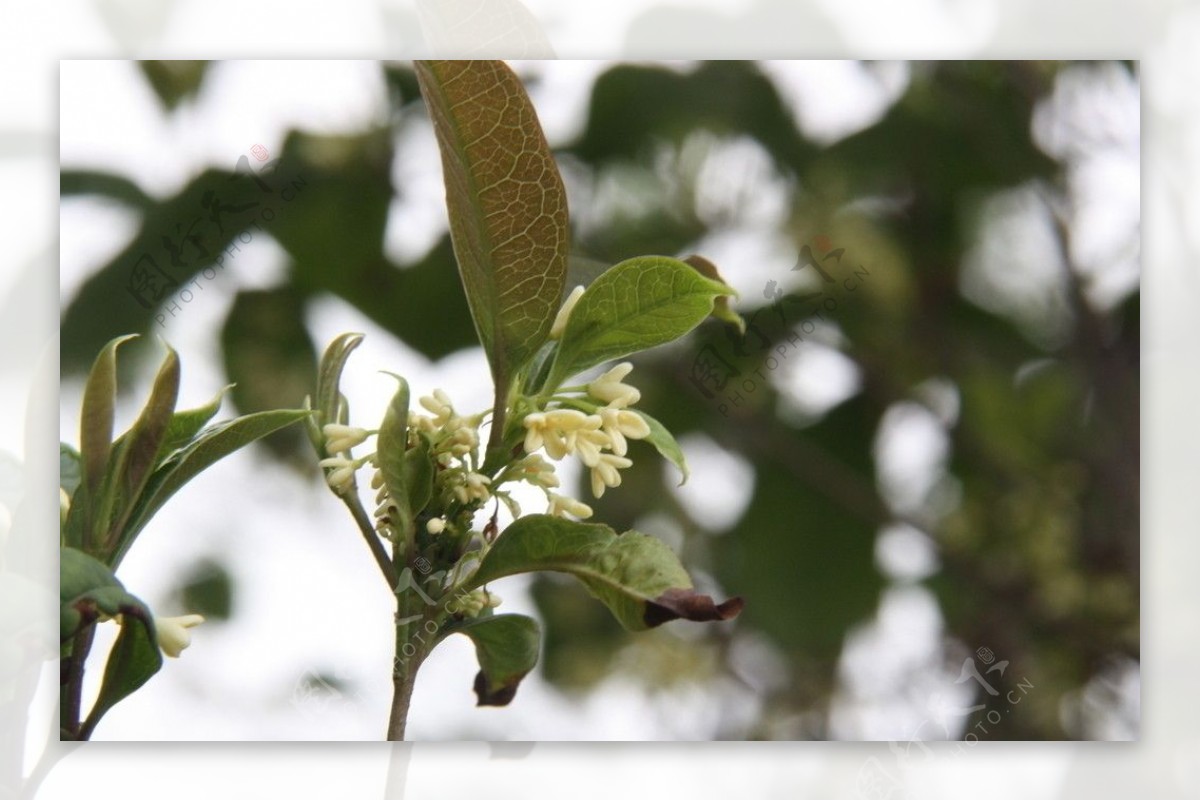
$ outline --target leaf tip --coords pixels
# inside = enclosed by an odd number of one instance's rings
[[[680,618],[698,622],[721,621],[733,619],[738,616],[744,607],[744,600],[738,596],[733,597],[718,605],[711,596],[701,594],[687,588],[673,588],[665,591],[657,598],[647,603],[643,618],[647,627],[652,628],[666,622]]]
[[[477,696],[477,707],[488,706],[496,706],[500,707],[507,706],[514,698],[522,676],[517,677],[495,689],[491,688],[483,671],[478,671],[474,681],[474,691]]]

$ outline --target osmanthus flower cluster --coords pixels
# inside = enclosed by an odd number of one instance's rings
[[[491,583],[520,572],[554,571],[572,574],[629,630],[644,630],[677,618],[711,622],[733,618],[742,608],[738,597],[721,603],[696,591],[687,572],[664,542],[633,531],[621,533],[595,521],[594,508],[563,484],[557,467],[570,458],[582,464],[589,493],[598,500],[622,484],[622,472],[654,448],[688,477],[683,455],[671,434],[639,405],[642,395],[630,380],[632,363],[621,359],[680,338],[711,316],[740,324],[726,302],[735,293],[704,259],[649,256],[623,261],[567,293],[567,194],[528,97],[516,76],[500,61],[417,62],[418,83],[429,110],[443,164],[452,244],[474,326],[488,361],[494,401],[488,410],[460,410],[445,392],[435,389],[411,403],[408,382],[397,375],[397,390],[376,428],[360,427],[339,388],[340,376],[361,335],[345,334],[332,341],[321,361],[308,429],[327,482],[346,506],[396,598],[393,702],[387,737],[402,740],[416,673],[432,649],[445,637],[459,632],[473,640],[480,668],[474,687],[480,705],[506,705],[539,657],[540,631],[536,620],[520,614],[497,614]],[[545,493],[547,513],[526,513],[512,496],[519,482]],[[507,506],[513,521],[500,531],[500,506]],[[359,471],[370,477],[360,490]]]

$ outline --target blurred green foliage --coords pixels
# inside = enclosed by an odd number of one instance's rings
[[[687,256],[701,239],[736,222],[738,197],[719,215],[700,209],[697,173],[710,143],[741,136],[761,147],[790,196],[785,216],[774,228],[801,254],[806,245],[838,284],[742,297],[744,315],[757,323],[738,341],[717,321],[706,322],[687,346],[645,356],[635,374],[647,408],[679,437],[699,431],[752,464],[756,481],[748,509],[731,530],[715,536],[669,492],[676,478],[651,459],[636,460],[623,486],[596,503],[596,516],[619,530],[651,515],[665,516],[681,531],[685,560],[748,601],[734,635],[726,625],[696,634],[630,639],[579,588],[550,577],[536,579],[532,592],[547,625],[542,674],[565,691],[591,688],[612,669],[684,661],[744,683],[731,653],[747,629],[763,634],[785,659],[787,681],[753,689],[763,696],[762,715],[748,728],[729,720],[723,737],[829,736],[828,716],[845,635],[871,618],[889,581],[875,561],[876,533],[891,522],[908,522],[936,542],[940,568],[923,583],[936,594],[950,636],[971,651],[986,646],[1011,664],[1002,678],[989,673],[1001,696],[976,702],[997,705],[1022,676],[1035,679],[1038,692],[981,737],[1052,740],[1081,734],[1065,729],[1059,707],[1117,656],[1139,657],[1139,305],[1136,291],[1110,308],[1096,308],[1065,258],[1066,334],[1052,343],[1030,336],[1017,320],[982,309],[960,291],[964,261],[979,236],[981,204],[996,192],[1031,185],[1065,196],[1068,167],[1038,149],[1031,134],[1034,107],[1053,90],[1061,63],[1003,62],[912,64],[909,86],[879,121],[826,147],[804,136],[772,80],[753,62],[711,62],[683,69],[618,64],[600,75],[592,90],[585,127],[559,154],[573,202],[575,271],[645,253]],[[168,269],[164,239],[192,221],[209,192],[231,206],[260,205],[205,228],[208,258],[193,252],[169,273],[184,286],[241,237],[269,235],[287,254],[287,276],[277,288],[240,292],[219,336],[238,411],[297,406],[313,385],[314,347],[306,326],[308,303],[323,294],[335,295],[432,360],[475,342],[447,235],[413,263],[395,264],[384,253],[388,204],[407,190],[392,184],[393,145],[402,129],[425,114],[408,66],[383,65],[390,105],[386,126],[339,138],[294,131],[263,187],[235,168],[205,171],[174,196],[155,200],[122,176],[63,168],[63,196],[97,195],[142,213],[140,232],[122,252],[88,279],[62,315],[62,368],[77,373],[112,335],[155,330],[169,296],[145,308],[129,294],[130,272],[147,253]],[[921,387],[932,378],[949,382],[959,399],[946,468],[959,492],[937,512],[900,513],[889,505],[878,481],[873,446],[885,413],[906,401],[930,406]],[[811,419],[780,413],[781,399],[766,379],[732,405],[728,397],[772,355],[785,359],[796,330],[817,308],[808,295],[825,287],[837,303],[829,319],[841,333],[838,348],[857,368],[862,384],[850,399]],[[206,71],[145,67],[146,76],[169,110],[195,93]],[[269,442],[281,458],[304,458],[295,438]],[[696,384],[702,352],[718,373]],[[740,264],[717,264],[736,286]],[[1068,255],[1069,228],[1053,228]],[[851,291],[840,282],[864,269]],[[204,579],[188,591],[212,594]],[[235,252],[224,269],[241,269]]]

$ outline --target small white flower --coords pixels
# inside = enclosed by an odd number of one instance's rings
[[[446,527],[446,521],[442,518],[431,518],[426,525],[427,532],[434,535],[442,533]]]
[[[334,468],[326,477],[327,484],[335,490],[341,493],[348,491],[353,485],[355,472],[361,464],[357,462],[343,457],[330,457],[320,461],[319,466],[326,468]]]
[[[190,645],[191,637],[189,630],[204,622],[204,617],[196,614],[174,617],[155,617],[155,626],[159,648],[167,657],[178,658],[183,650]]]
[[[601,430],[581,430],[572,432],[567,435],[567,445],[569,450],[573,450],[587,467],[594,467],[599,461],[603,449],[610,447],[611,443],[610,436]]]
[[[60,525],[65,525],[69,514],[70,504],[70,497],[63,488],[60,487]],[[7,516],[7,509],[0,506],[0,517]],[[4,527],[2,522],[0,522],[0,528]]]
[[[581,285],[574,288],[565,300],[560,308],[552,325],[549,336],[550,339],[558,339],[562,334],[565,329],[570,314],[581,296],[584,292],[584,287]]]
[[[331,423],[323,427],[326,451],[332,454],[341,453],[363,443],[371,434],[363,428]]]
[[[452,490],[456,497],[461,503],[466,504],[474,500],[487,501],[490,497],[490,492],[488,486],[492,482],[489,477],[479,473],[468,472],[460,475],[459,479],[461,483]]]
[[[650,435],[650,427],[643,417],[635,412],[614,406],[608,406],[598,410],[598,414],[603,422],[603,430],[611,440],[611,448],[614,453],[623,457],[627,451],[627,445],[626,438],[635,439],[642,439]]]
[[[450,438],[450,452],[457,456],[462,456],[472,452],[480,445],[477,431],[469,425],[461,424],[453,428],[453,433]],[[453,419],[450,423],[457,422]]]
[[[628,458],[607,453],[601,455],[598,462],[591,470],[591,487],[595,497],[599,498],[603,496],[606,487],[615,487],[621,485],[621,477],[617,469],[630,467],[632,463]]]
[[[544,488],[558,487],[560,483],[553,465],[545,460],[540,454],[533,453],[528,455],[516,465],[517,476],[523,480]]]
[[[414,430],[429,433],[433,432],[438,428],[437,424],[433,418],[410,411],[408,422],[410,436],[410,440],[413,440]],[[415,444],[414,440],[409,444]]]
[[[611,405],[621,408],[633,405],[640,399],[640,391],[629,385],[622,383],[622,379],[632,371],[633,365],[629,362],[623,362],[618,364],[593,381],[588,386],[588,394]]]
[[[569,514],[581,519],[585,519],[594,515],[591,507],[577,500],[550,492],[548,514],[556,516],[563,516]]]
[[[543,446],[543,439],[546,426],[545,413],[535,412],[526,415],[523,419],[522,424],[527,430],[524,442],[524,450],[528,453],[532,453]]]
[[[579,430],[595,429],[600,427],[601,421],[593,415],[587,415],[580,411],[573,409],[555,409],[545,413],[545,425],[549,428],[555,429],[564,433]]]

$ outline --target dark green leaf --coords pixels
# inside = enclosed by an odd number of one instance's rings
[[[99,694],[84,728],[85,737],[109,709],[144,684],[161,666],[162,658],[157,645],[152,614],[145,604],[125,590],[121,583],[103,563],[74,548],[65,547],[60,550],[60,598],[61,608],[60,639],[66,644],[81,627],[93,624],[100,614],[112,617],[121,616],[121,629],[109,658]]]
[[[233,611],[235,584],[234,578],[223,562],[206,558],[191,566],[179,585],[179,608],[186,609],[189,613],[202,615],[206,621],[221,621],[229,619]]]
[[[594,281],[583,293],[568,319],[547,385],[556,388],[567,378],[603,362],[673,341],[699,325],[712,312],[716,298],[735,294],[731,288],[704,277],[693,267],[678,260],[659,256],[645,256],[627,260],[616,265]]]
[[[221,331],[221,345],[226,374],[234,386],[231,399],[240,415],[275,409],[300,407],[307,392],[311,392],[317,368],[317,352],[305,323],[306,295],[287,285],[266,290],[243,290],[237,294]],[[300,430],[287,428],[264,439],[261,443],[279,457],[296,456],[303,447],[304,436]]]
[[[65,198],[70,195],[99,195],[109,199],[120,201],[135,209],[144,209],[153,203],[153,199],[147,195],[132,181],[126,178],[107,173],[79,170],[63,170],[60,175],[60,195]]]
[[[582,523],[545,515],[529,515],[514,522],[499,537],[465,588],[472,589],[506,576],[533,571],[556,571],[573,574],[631,631],[643,630],[680,617],[698,621],[730,619],[740,613],[743,603],[738,597],[717,605],[711,597],[696,593],[689,575],[669,548],[658,539],[634,531],[618,534],[605,525]]]
[[[153,618],[144,606],[122,608],[122,620],[119,634],[110,653],[99,693],[84,726],[84,735],[88,737],[104,714],[116,704],[144,685],[162,667],[162,656],[158,647]]]
[[[540,647],[540,630],[536,621],[524,615],[504,614],[472,619],[448,625],[444,630],[446,636],[457,633],[470,637],[475,646],[480,669],[474,684],[479,706],[504,706],[511,702],[521,681],[537,664]]]
[[[183,101],[193,97],[199,90],[209,64],[207,61],[175,59],[171,60],[143,60],[136,62],[166,109],[171,112]]]
[[[510,69],[500,61],[418,61],[416,72],[432,119],[442,157],[454,250],[476,328],[490,361],[497,394],[496,413],[501,414],[511,376],[524,366],[546,339],[563,293],[568,243],[567,200],[561,178],[524,87]],[[504,419],[495,419],[492,425],[502,430]]]

